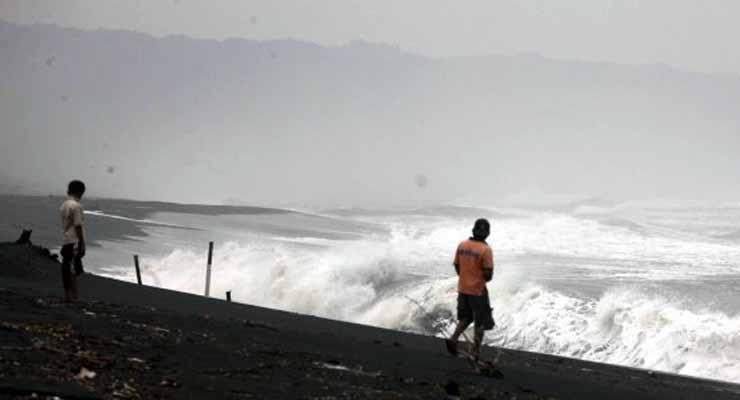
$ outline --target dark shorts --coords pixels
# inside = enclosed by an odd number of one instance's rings
[[[494,329],[495,323],[492,314],[488,292],[484,290],[484,293],[480,296],[458,293],[457,316],[458,320],[474,321],[476,329],[489,330]]]
[[[84,273],[84,270],[81,257],[76,252],[74,244],[65,244],[60,251],[62,258],[62,273],[63,283],[65,288],[69,287],[74,267],[74,274],[77,275]]]

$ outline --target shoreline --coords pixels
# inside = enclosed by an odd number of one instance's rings
[[[94,214],[88,214],[88,226],[96,232],[91,238],[90,246],[99,246],[99,242],[121,239],[121,237],[144,238],[148,236],[143,228],[154,226],[163,226],[155,221],[145,221],[158,212],[169,212],[212,216],[223,215],[268,215],[301,213],[284,209],[248,206],[216,205],[187,204],[151,201],[141,201],[122,199],[96,198],[85,198],[82,203],[86,210],[117,216],[120,210],[125,209],[125,217],[114,220]],[[6,209],[3,215],[5,220],[0,223],[0,237],[15,238],[22,229],[34,229],[33,240],[48,248],[58,241],[58,209],[66,196],[36,196],[0,194],[0,199]],[[192,228],[169,225],[164,226],[177,229],[192,229]]]
[[[464,399],[516,398],[521,399],[641,399],[740,398],[740,385],[730,383],[506,349],[484,348],[483,355],[490,359],[499,354],[498,365],[504,376],[501,380],[475,374],[465,361],[446,354],[442,339],[240,304],[85,274],[80,279],[81,302],[69,305],[60,302],[59,264],[40,253],[40,248],[0,243],[0,307],[3,315],[0,336],[0,398],[28,398],[33,391],[68,398],[383,398],[413,399],[446,398],[445,388],[454,383]],[[91,379],[74,379],[83,367],[97,374]]]

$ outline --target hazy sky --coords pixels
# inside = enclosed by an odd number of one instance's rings
[[[560,58],[633,64],[663,63],[689,70],[737,76],[740,69],[740,49],[733,38],[740,37],[740,25],[736,22],[740,11],[740,0],[715,0],[704,2],[693,0],[579,0],[557,1],[533,0],[477,0],[473,1],[407,0],[229,0],[207,1],[185,0],[0,0],[0,19],[18,23],[51,23],[73,27],[126,29],[161,35],[182,33],[193,37],[213,38],[240,37],[254,39],[285,38],[298,39],[329,45],[339,45],[355,39],[399,45],[402,49],[431,56],[533,53]]]

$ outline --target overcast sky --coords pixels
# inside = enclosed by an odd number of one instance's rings
[[[734,38],[740,37],[740,25],[736,22],[740,11],[740,0],[714,0],[703,2],[695,0],[578,0],[556,1],[534,0],[477,0],[473,1],[409,0],[212,0],[0,0],[0,19],[25,24],[38,22],[90,29],[109,28],[132,30],[158,35],[181,34],[204,38],[239,37],[253,39],[290,38],[330,45],[340,45],[355,39],[392,44],[409,51],[435,57],[467,55],[533,53],[559,58],[592,61],[604,61],[631,64],[662,63],[693,71],[738,76],[740,69],[740,49]]]

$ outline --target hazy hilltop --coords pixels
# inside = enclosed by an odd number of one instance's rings
[[[666,66],[633,66],[553,60],[534,55],[431,59],[409,54],[390,46],[356,42],[340,47],[326,47],[295,41],[197,40],[181,36],[158,38],[126,31],[84,31],[41,25],[21,26],[0,22],[0,130],[0,187],[21,187],[32,192],[59,192],[70,177],[86,179],[95,195],[182,201],[220,201],[231,198],[254,204],[398,204],[459,201],[486,202],[511,194],[552,193],[580,196],[603,195],[619,198],[680,197],[738,198],[740,171],[740,80],[678,71]]]

